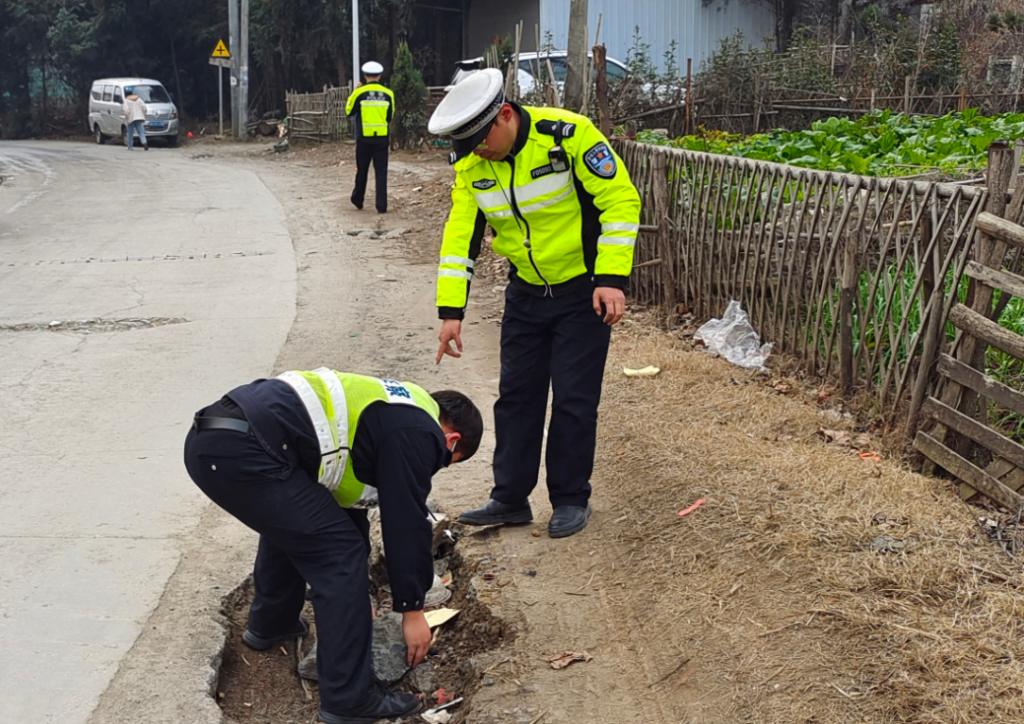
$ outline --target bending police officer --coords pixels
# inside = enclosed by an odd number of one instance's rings
[[[507,258],[511,266],[501,333],[500,395],[494,409],[496,442],[493,491],[484,506],[461,513],[460,522],[475,525],[529,522],[533,516],[527,497],[537,485],[549,384],[553,393],[546,457],[547,487],[553,511],[548,527],[551,537],[570,536],[587,526],[601,386],[612,326],[621,319],[625,307],[624,286],[632,268],[633,249],[639,228],[640,198],[623,164],[588,118],[561,109],[528,107],[505,101],[501,71],[487,69],[469,76],[448,93],[429,120],[429,131],[452,137],[453,149],[449,159],[456,171],[451,210],[443,235],[437,286],[437,303],[442,324],[437,360],[462,353],[461,326],[475,263],[487,223],[494,229],[493,251]]]
[[[432,536],[426,505],[433,474],[446,465],[473,457],[484,428],[479,411],[467,397],[453,390],[429,394],[415,384],[349,374],[322,368],[312,371],[293,371],[237,387],[197,413],[185,443],[185,466],[196,485],[218,505],[260,534],[254,569],[254,596],[243,641],[260,651],[308,633],[308,623],[300,615],[309,583],[317,626],[317,667],[321,704],[318,720],[329,724],[364,724],[411,714],[419,709],[415,696],[394,693],[373,677],[371,666],[372,617],[368,586],[369,525],[364,507],[379,500],[384,547],[396,612],[402,613],[409,666],[417,666],[427,653],[432,635],[423,613],[424,598],[433,583]]]
[[[392,119],[394,111],[394,93],[379,82],[384,69],[381,64],[371,61],[361,66],[367,83],[358,85],[349,97],[346,106],[346,115],[354,119],[356,143],[356,181],[351,197],[352,204],[362,211],[367,183],[369,167],[372,162],[374,168],[376,188],[376,208],[379,213],[387,212],[387,179],[389,144],[388,125]]]

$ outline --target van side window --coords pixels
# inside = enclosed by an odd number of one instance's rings
[[[123,98],[121,92],[121,87],[114,87],[114,103],[123,103]]]
[[[95,100],[99,101],[102,97],[102,86],[98,85],[93,87],[91,93],[91,97]]]
[[[113,94],[113,85],[105,85],[103,93],[103,102],[111,102]]]

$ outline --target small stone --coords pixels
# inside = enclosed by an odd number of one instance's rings
[[[488,678],[483,681],[483,686],[493,686],[495,682],[493,678]]]
[[[422,693],[432,692],[437,689],[437,683],[436,676],[432,663],[425,662],[409,672],[407,679],[411,686],[418,691]]]
[[[525,685],[521,688],[523,693],[536,693],[537,689],[535,685]]]
[[[378,234],[376,231],[368,229],[363,229],[357,234],[357,238],[366,239],[375,239],[379,238]]]
[[[383,239],[392,239],[399,238],[406,233],[406,228],[399,228],[386,232]]]
[[[872,539],[871,546],[873,550],[884,552],[899,552],[905,550],[907,546],[906,541],[894,539],[890,536],[879,536]]]

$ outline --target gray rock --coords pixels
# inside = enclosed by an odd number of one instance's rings
[[[521,689],[523,693],[536,693],[537,689],[536,685],[524,685]]]
[[[300,677],[317,682],[318,678],[316,667],[316,659],[317,643],[314,643],[313,647],[309,653],[298,665],[298,673]]]
[[[871,546],[873,550],[884,552],[900,552],[906,549],[907,545],[905,541],[895,539],[890,536],[879,536],[872,539]]]
[[[437,687],[437,679],[433,664],[428,662],[423,662],[417,667],[409,672],[407,680],[413,688],[422,693],[427,693],[436,691]]]
[[[402,615],[393,612],[373,620],[373,640],[371,652],[373,670],[377,677],[389,685],[397,681],[409,670],[406,664],[407,649],[402,633]],[[298,666],[298,672],[301,677],[311,680],[317,680],[316,663],[317,643]]]
[[[368,239],[375,239],[379,238],[378,232],[368,229],[364,229],[357,234],[357,238]]]
[[[488,678],[483,681],[483,686],[493,686],[495,682],[493,678]]]
[[[372,663],[374,671],[378,678],[388,684],[392,684],[402,678],[408,669],[406,662],[407,650],[402,631],[402,618],[401,614],[393,612],[374,619],[373,626]]]
[[[406,233],[406,229],[402,228],[397,228],[386,233],[383,238],[386,239],[392,239],[399,238]]]

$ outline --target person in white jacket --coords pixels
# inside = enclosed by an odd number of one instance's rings
[[[134,135],[137,130],[143,148],[148,151],[148,143],[144,131],[147,109],[145,104],[138,95],[131,90],[127,90],[126,96],[123,106],[124,117],[127,128],[127,147],[129,151],[133,150]]]

